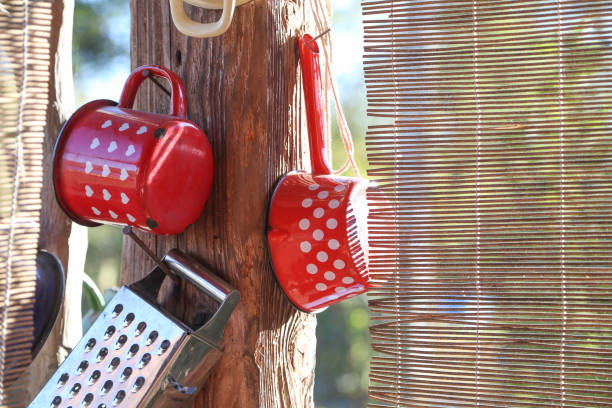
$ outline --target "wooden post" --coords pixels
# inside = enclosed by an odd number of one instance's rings
[[[176,71],[186,83],[188,100],[188,117],[204,130],[212,144],[215,161],[215,174],[212,194],[200,219],[179,236],[163,237],[139,232],[140,237],[161,256],[172,247],[177,247],[205,262],[241,292],[241,301],[225,331],[224,354],[193,407],[312,407],[316,340],[315,335],[316,318],[294,309],[280,291],[271,269],[265,241],[266,215],[270,194],[279,177],[290,170],[309,167],[308,160],[303,160],[308,150],[296,43],[298,35],[308,28],[314,31],[310,3],[299,0],[278,1],[256,0],[237,9],[230,30],[221,37],[210,39],[189,38],[179,33],[173,26],[167,1],[132,0],[132,65],[159,64]],[[153,265],[143,252],[130,241],[125,239],[122,270],[122,283],[129,283],[143,276]],[[173,301],[174,309],[189,319],[197,319],[205,308],[204,300],[192,291],[186,291]],[[150,84],[141,90],[137,102],[138,109],[162,112],[168,110],[168,97]],[[188,7],[187,13],[196,21],[213,21],[219,17],[219,12]],[[316,3],[329,13],[329,3],[324,0]]]

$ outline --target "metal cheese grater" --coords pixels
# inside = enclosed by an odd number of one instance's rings
[[[174,248],[162,259],[164,265],[157,267],[143,279],[131,285],[122,287],[63,363],[31,403],[31,408],[82,407],[102,408],[121,407],[131,408],[182,407],[192,400],[221,354],[220,344],[225,326],[240,297],[240,293],[195,261]],[[161,308],[156,299],[161,285],[166,275],[164,271],[166,264],[175,278],[184,279],[219,303],[219,307],[211,318],[201,327],[190,327]]]

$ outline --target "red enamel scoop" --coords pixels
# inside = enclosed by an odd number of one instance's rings
[[[367,179],[335,176],[325,157],[325,126],[323,114],[321,72],[319,62],[319,48],[311,36],[306,34],[299,39],[299,48],[305,98],[311,157],[312,173],[295,171],[283,176],[274,190],[269,207],[267,236],[272,265],[277,279],[284,292],[296,307],[307,312],[319,311],[332,304],[367,291],[369,284],[368,261],[368,235],[367,228],[368,206],[366,198]]]

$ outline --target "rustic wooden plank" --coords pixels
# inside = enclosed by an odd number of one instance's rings
[[[296,42],[298,34],[313,23],[309,2],[256,0],[237,9],[231,29],[221,37],[210,39],[187,38],[172,26],[168,1],[132,0],[132,65],[157,64],[166,66],[178,73],[187,84],[188,118],[200,126],[209,137],[215,157],[215,174],[212,194],[200,219],[179,236],[159,237],[143,233],[138,235],[160,255],[173,247],[178,247],[205,262],[241,291],[242,299],[226,329],[224,343],[225,353],[197,399],[195,407],[300,407],[313,405],[316,319],[293,308],[281,292],[271,271],[265,240],[265,221],[270,193],[280,176],[292,169],[302,168],[309,163],[303,160],[308,149],[303,111]],[[124,244],[122,280],[125,284],[141,277],[153,264],[131,241]],[[189,319],[197,319],[207,307],[204,300],[189,289],[172,302],[174,309]],[[168,97],[153,86],[147,85],[139,94],[137,107],[160,112],[167,111]],[[187,7],[188,14],[197,21],[214,21],[220,13]]]

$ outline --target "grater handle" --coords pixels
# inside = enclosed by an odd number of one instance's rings
[[[176,249],[171,249],[164,257],[162,261],[170,267],[179,277],[184,279],[200,290],[220,303],[224,302],[229,294],[235,289],[205,268],[198,262]]]

